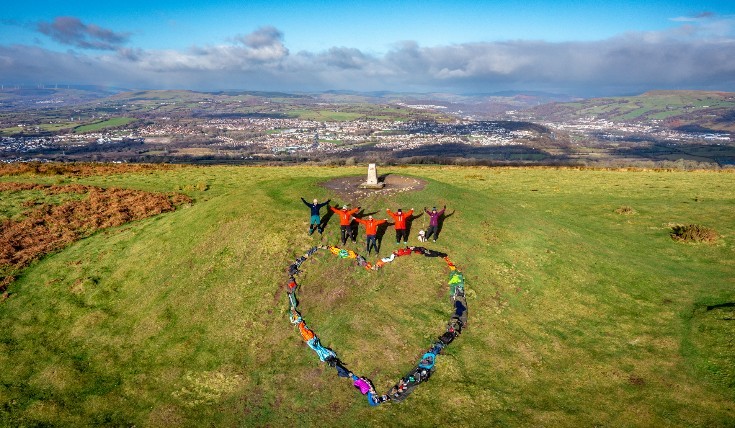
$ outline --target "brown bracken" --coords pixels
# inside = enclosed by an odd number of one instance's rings
[[[78,184],[66,185],[49,185],[26,183],[0,183],[0,191],[15,190],[40,190],[49,194],[70,193],[88,194],[86,198],[67,202],[60,205],[41,204],[27,212],[25,218],[18,220],[7,219],[0,222],[0,293],[5,292],[10,283],[14,280],[14,274],[34,260],[44,255],[60,249],[101,229],[121,225],[128,222],[175,210],[177,206],[193,202],[187,195],[168,193],[154,193],[137,190],[114,188],[103,188]]]

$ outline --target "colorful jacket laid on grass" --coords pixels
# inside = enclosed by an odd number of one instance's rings
[[[467,323],[468,316],[465,292],[464,276],[450,260],[446,254],[422,247],[407,247],[395,251],[388,257],[381,259],[374,265],[367,263],[363,257],[351,251],[332,246],[312,247],[305,255],[298,258],[288,267],[289,279],[286,285],[289,301],[291,323],[297,326],[304,341],[317,355],[319,359],[336,369],[338,376],[351,379],[354,387],[367,397],[368,404],[374,406],[391,401],[401,402],[420,384],[428,380],[434,371],[436,357],[460,334]],[[442,257],[450,271],[448,282],[450,289],[450,298],[454,311],[444,332],[421,356],[416,366],[403,377],[388,391],[383,396],[376,393],[373,383],[366,377],[356,375],[347,368],[334,351],[321,345],[317,336],[306,324],[298,308],[298,301],[296,297],[298,286],[294,276],[301,272],[300,267],[307,258],[313,256],[319,249],[323,249],[343,259],[355,259],[358,265],[370,270],[376,270],[400,257],[416,254],[421,254],[427,257]]]

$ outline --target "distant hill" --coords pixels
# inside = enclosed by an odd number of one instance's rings
[[[488,93],[472,93],[460,94],[440,92],[424,93],[412,92],[332,90],[321,92],[303,92],[293,93],[269,91],[230,90],[222,91],[164,90],[153,89],[139,90],[83,85],[76,86],[19,88],[13,87],[0,89],[0,110],[11,111],[53,107],[71,107],[99,101],[105,104],[119,107],[124,104],[159,110],[159,106],[174,103],[178,105],[177,109],[201,107],[208,103],[216,103],[220,109],[227,108],[237,113],[238,107],[273,104],[299,106],[318,105],[322,103],[333,104],[361,104],[421,106],[420,110],[428,110],[481,120],[503,118],[508,111],[518,111],[549,103],[575,100],[572,96],[534,91],[508,91]]]
[[[8,111],[33,108],[41,108],[78,105],[105,98],[123,91],[123,89],[110,87],[105,87],[86,85],[64,85],[60,87],[56,86],[28,87],[4,87],[0,89],[0,110]]]
[[[656,121],[672,128],[708,130],[718,130],[735,131],[735,93],[729,92],[701,91],[683,91],[650,91],[637,96],[602,98],[596,98],[571,102],[553,103],[533,107],[527,111],[532,119],[559,122],[570,121],[586,117],[594,117],[615,122],[649,122]]]
[[[568,95],[533,91],[511,91],[461,94],[437,92],[430,93],[381,91],[363,92],[344,90],[296,93],[236,90],[209,92],[185,90],[143,90],[131,91],[116,87],[81,86],[20,88],[14,87],[0,88],[0,111],[11,112],[55,110],[61,107],[87,107],[98,111],[125,112],[147,116],[159,115],[219,117],[225,115],[291,117],[321,120],[338,116],[343,120],[368,117],[394,118],[402,121],[411,116],[423,118],[456,116],[478,120],[517,119],[556,122],[572,121],[590,117],[623,123],[654,123],[675,129],[705,132],[710,130],[735,132],[735,93],[711,91],[650,91],[640,95],[604,98],[580,99]]]
[[[380,119],[399,120],[447,120],[449,116],[433,110],[415,109],[405,106],[397,106],[390,100],[374,97],[368,94],[353,94],[346,91],[323,93],[293,93],[250,91],[203,92],[186,90],[144,90],[119,93],[100,102],[106,107],[146,116],[230,118],[249,117],[296,118],[321,121],[326,120]]]
[[[468,93],[462,94],[439,92],[426,93],[381,91],[376,92],[338,91],[328,91],[309,95],[324,102],[359,103],[358,102],[380,104],[387,103],[396,104],[400,103],[408,105],[432,106],[436,110],[462,117],[480,120],[489,120],[506,118],[509,111],[518,111],[553,102],[566,102],[578,99],[564,94],[557,94],[535,91],[509,91],[486,93]]]

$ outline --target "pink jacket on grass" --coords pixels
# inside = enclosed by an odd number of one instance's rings
[[[370,391],[370,385],[364,380],[360,378],[359,378],[354,381],[353,385],[358,388],[363,395]]]

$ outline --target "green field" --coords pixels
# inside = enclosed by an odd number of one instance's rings
[[[338,145],[344,144],[345,143],[341,140],[335,139],[319,139],[320,144],[321,143],[325,143],[329,144]]]
[[[42,130],[47,131],[54,132],[67,131],[75,127],[77,125],[73,122],[62,122],[58,123],[38,124]]]
[[[74,132],[79,133],[91,132],[95,132],[100,131],[107,128],[111,128],[126,125],[136,120],[135,118],[125,117],[117,117],[89,124],[78,126],[74,128]]]
[[[291,117],[298,118],[303,120],[326,121],[348,121],[357,119],[364,115],[360,113],[350,112],[344,112],[336,110],[308,109],[300,108],[298,109],[288,109],[287,114]]]
[[[367,104],[359,104],[357,105],[335,105],[329,109],[325,109],[318,106],[285,106],[283,110],[286,115],[304,120],[325,121],[348,121],[360,119],[367,120],[397,120],[402,121],[415,119],[441,120],[447,118],[442,115],[437,113],[420,111],[409,109],[403,109],[391,107],[383,105]]]
[[[0,129],[0,136],[10,136],[21,132],[25,129],[23,127],[19,127],[18,126],[14,127],[4,128]]]
[[[357,201],[342,201],[318,184],[333,177],[364,174],[364,167],[183,167],[170,170],[79,178],[58,176],[0,176],[0,180],[116,186],[163,192],[207,184],[188,193],[196,202],[179,210],[97,233],[30,265],[10,288],[10,297],[0,304],[0,426],[445,426],[488,426],[735,427],[735,189],[735,174],[720,172],[677,172],[435,167],[383,167],[380,172],[426,179],[425,190]],[[429,247],[446,251],[467,277],[469,325],[438,359],[435,374],[402,403],[371,408],[357,390],[318,360],[288,321],[285,268],[320,238],[307,236],[308,214],[299,197],[355,203],[383,219],[385,207],[449,206],[440,241]],[[444,262],[416,256],[402,257],[377,272],[354,269],[350,263],[321,252],[302,266],[300,299],[306,321],[352,370],[370,376],[381,393],[408,371],[443,328],[450,314]],[[715,244],[684,244],[670,239],[671,225],[693,223],[712,227],[721,235]],[[337,243],[338,219],[331,218],[323,242]],[[384,240],[382,256],[395,248],[389,229]],[[634,215],[616,214],[621,205],[634,208]],[[416,218],[411,241],[424,221]],[[363,229],[356,248],[363,248]]]

